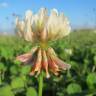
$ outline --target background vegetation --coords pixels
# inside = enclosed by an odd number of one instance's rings
[[[44,81],[43,96],[96,96],[96,31],[87,29],[84,29],[80,30],[75,30],[67,37],[61,40],[54,42],[52,45],[60,58],[68,63],[72,66],[70,70],[66,72],[65,71],[60,73],[61,74],[57,77],[52,74],[50,79],[46,79],[45,77]],[[26,42],[19,38],[15,36],[2,36],[4,35],[0,36],[0,96],[37,96],[38,88],[38,78],[33,77],[29,76],[29,73],[31,69],[30,65],[28,65],[22,66],[21,63],[16,61],[15,58],[16,56],[26,52],[30,50],[30,49],[33,45],[27,42]]]

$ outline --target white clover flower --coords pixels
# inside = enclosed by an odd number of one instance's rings
[[[46,8],[41,8],[37,14],[34,14],[29,10],[26,12],[24,20],[21,20],[21,22],[17,16],[16,21],[16,28],[19,35],[19,36],[23,38],[27,41],[34,42],[34,43],[39,42],[39,46],[37,46],[33,47],[31,51],[22,55],[18,56],[17,57],[16,59],[22,62],[27,64],[31,64],[32,68],[30,75],[34,75],[38,76],[42,70],[45,70],[46,74],[46,77],[49,78],[50,76],[50,72],[51,72],[56,75],[58,75],[60,70],[69,70],[71,66],[71,65],[64,62],[60,59],[58,57],[55,52],[53,48],[52,48],[48,46],[47,48],[47,41],[53,41],[62,38],[66,36],[70,33],[70,25],[68,20],[64,15],[63,13],[60,13],[60,15],[56,9],[51,10],[50,16],[49,14],[48,16],[47,12]],[[70,52],[70,50],[66,50],[69,52]]]
[[[60,15],[56,9],[52,9],[50,15],[48,15],[47,10],[46,8],[41,8],[37,14],[33,14],[32,11],[28,10],[25,14],[25,16],[24,20],[21,20],[21,22],[17,16],[16,21],[16,28],[19,35],[19,36],[24,38],[25,40],[33,42],[36,41],[48,41],[53,40],[53,41],[64,37],[68,35],[69,34],[71,29],[69,21],[64,15],[63,13],[60,13]]]

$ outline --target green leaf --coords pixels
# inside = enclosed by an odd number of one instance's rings
[[[17,60],[14,60],[14,64],[19,65],[21,64],[21,62]]]
[[[28,65],[24,66],[22,66],[21,70],[21,74],[25,75],[28,74],[29,74],[29,73],[31,69],[32,68]]]
[[[4,70],[5,68],[4,64],[2,63],[0,63],[0,70]]]
[[[15,89],[24,88],[25,84],[22,78],[18,77],[14,78],[11,82],[11,85],[13,89]]]
[[[18,67],[14,65],[12,66],[11,66],[10,70],[11,74],[12,74],[16,75],[19,71]]]
[[[92,94],[88,94],[85,96],[95,96]]]
[[[82,89],[80,85],[75,83],[71,83],[69,86],[68,84],[67,91],[68,94],[73,94],[82,92]]]
[[[35,89],[36,88],[30,87],[28,88],[27,89],[26,96],[37,96],[37,93]]]
[[[90,73],[87,77],[86,81],[88,85],[90,88],[95,84],[96,84],[96,73]]]
[[[6,59],[11,58],[13,54],[12,53],[10,49],[6,48],[2,48],[1,52],[1,56],[5,57]]]
[[[4,86],[0,88],[0,96],[15,96],[12,91],[10,86],[6,85],[8,86]]]

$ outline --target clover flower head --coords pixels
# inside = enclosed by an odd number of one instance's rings
[[[38,76],[42,70],[45,70],[47,79],[49,76],[50,78],[50,72],[55,73],[53,74],[58,75],[60,70],[67,70],[71,68],[70,64],[66,64],[66,63],[59,59],[54,50],[54,49],[48,46],[46,49],[47,41],[53,41],[62,38],[66,36],[70,33],[70,24],[68,20],[64,15],[63,13],[60,13],[60,15],[56,9],[52,9],[50,15],[48,15],[47,10],[46,8],[41,8],[37,14],[33,14],[33,12],[29,10],[25,13],[25,17],[24,20],[19,20],[18,16],[16,19],[16,26],[17,32],[19,35],[19,36],[23,38],[27,41],[34,42],[34,43],[38,42],[40,43],[39,46],[37,46],[33,47],[31,51],[22,55],[18,56],[17,57],[16,59],[22,62],[27,64],[31,64],[32,68],[30,75],[34,75]]]

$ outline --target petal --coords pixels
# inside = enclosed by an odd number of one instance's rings
[[[25,25],[24,21],[19,21],[19,31],[18,32],[19,36],[24,38],[25,29]]]
[[[33,34],[30,29],[31,28],[27,29],[27,32],[25,32],[24,37],[26,41],[33,41]]]
[[[58,16],[58,13],[57,8],[56,10],[55,8],[51,10],[51,15],[56,16]]]
[[[18,34],[21,38],[22,36],[22,34],[20,26],[21,26],[20,22],[18,17],[16,17],[16,22],[15,20],[16,28],[17,36]]]
[[[26,61],[30,60],[31,56],[32,56],[31,52],[29,53],[27,53],[16,57],[16,60],[18,60],[24,63],[24,62],[28,62]]]
[[[34,25],[36,28],[37,29],[40,31],[42,31],[43,30],[47,20],[48,15],[47,17],[47,12],[46,8],[41,8],[38,13],[39,14],[35,14],[34,19]]]
[[[59,17],[59,19],[60,31],[58,37],[59,35],[59,38],[65,37],[65,36],[69,35],[70,31],[71,31],[70,28],[71,28],[70,25],[69,21],[67,17],[66,18],[62,12]]]
[[[56,9],[53,9],[51,12],[50,16],[49,17],[47,25],[48,35],[48,39],[51,40],[51,39],[54,40],[62,38],[66,36],[70,33],[70,29],[69,20],[65,17],[63,13],[62,14],[61,12],[59,16],[58,13]]]
[[[25,27],[26,25],[25,30],[25,35],[24,33],[25,40],[29,41],[33,41],[33,35],[32,26],[32,22],[33,16],[31,11],[29,9],[27,12],[26,10],[25,21],[25,25],[26,23]]]
[[[31,10],[27,10],[25,14],[25,19],[27,20],[31,20],[32,16],[32,11]]]
[[[48,55],[49,54],[52,56],[57,56],[57,55],[52,47],[49,47],[47,51],[48,51]]]
[[[42,54],[43,54],[43,58],[42,65],[43,69],[45,69],[46,73],[46,77],[49,78],[50,76],[48,70],[48,62],[47,58],[46,51],[43,51]]]
[[[17,16],[15,22],[16,26],[18,26],[19,20],[19,18]]]
[[[52,56],[48,56],[48,64],[50,71],[54,73],[56,75],[58,75],[58,71],[60,71],[58,66],[57,65],[51,57]]]
[[[45,21],[46,21],[48,13],[47,15],[47,9],[45,8],[41,8],[39,11],[39,19],[44,22]]]
[[[42,58],[41,49],[39,49],[37,53],[37,56],[35,64],[34,64],[31,72],[30,75],[34,75],[36,71],[39,72],[40,72],[41,68]]]
[[[59,67],[60,68],[64,70],[68,70],[72,67],[71,66],[70,64],[67,64],[63,61],[56,57],[54,60],[58,65]]]
[[[32,55],[33,57],[33,55],[36,51],[38,47],[36,46],[37,47],[33,47],[31,50],[31,52],[21,55],[16,57],[16,60],[18,60],[24,63],[27,63],[32,62],[33,58]]]
[[[58,24],[58,13],[56,9],[54,9],[52,10],[47,23],[48,37],[49,41],[50,39],[54,40],[55,36],[57,35],[58,27],[56,26],[60,26]]]
[[[46,28],[43,28],[45,29],[41,32],[41,36],[40,36],[42,41],[47,41],[48,32]]]
[[[20,23],[20,28],[23,33],[25,29],[25,23],[26,22],[22,21]]]
[[[55,52],[53,48],[48,48],[48,55],[49,53],[52,59],[58,66],[60,68],[64,70],[70,69],[71,67],[71,65],[69,64],[67,64],[61,60],[57,57]]]

